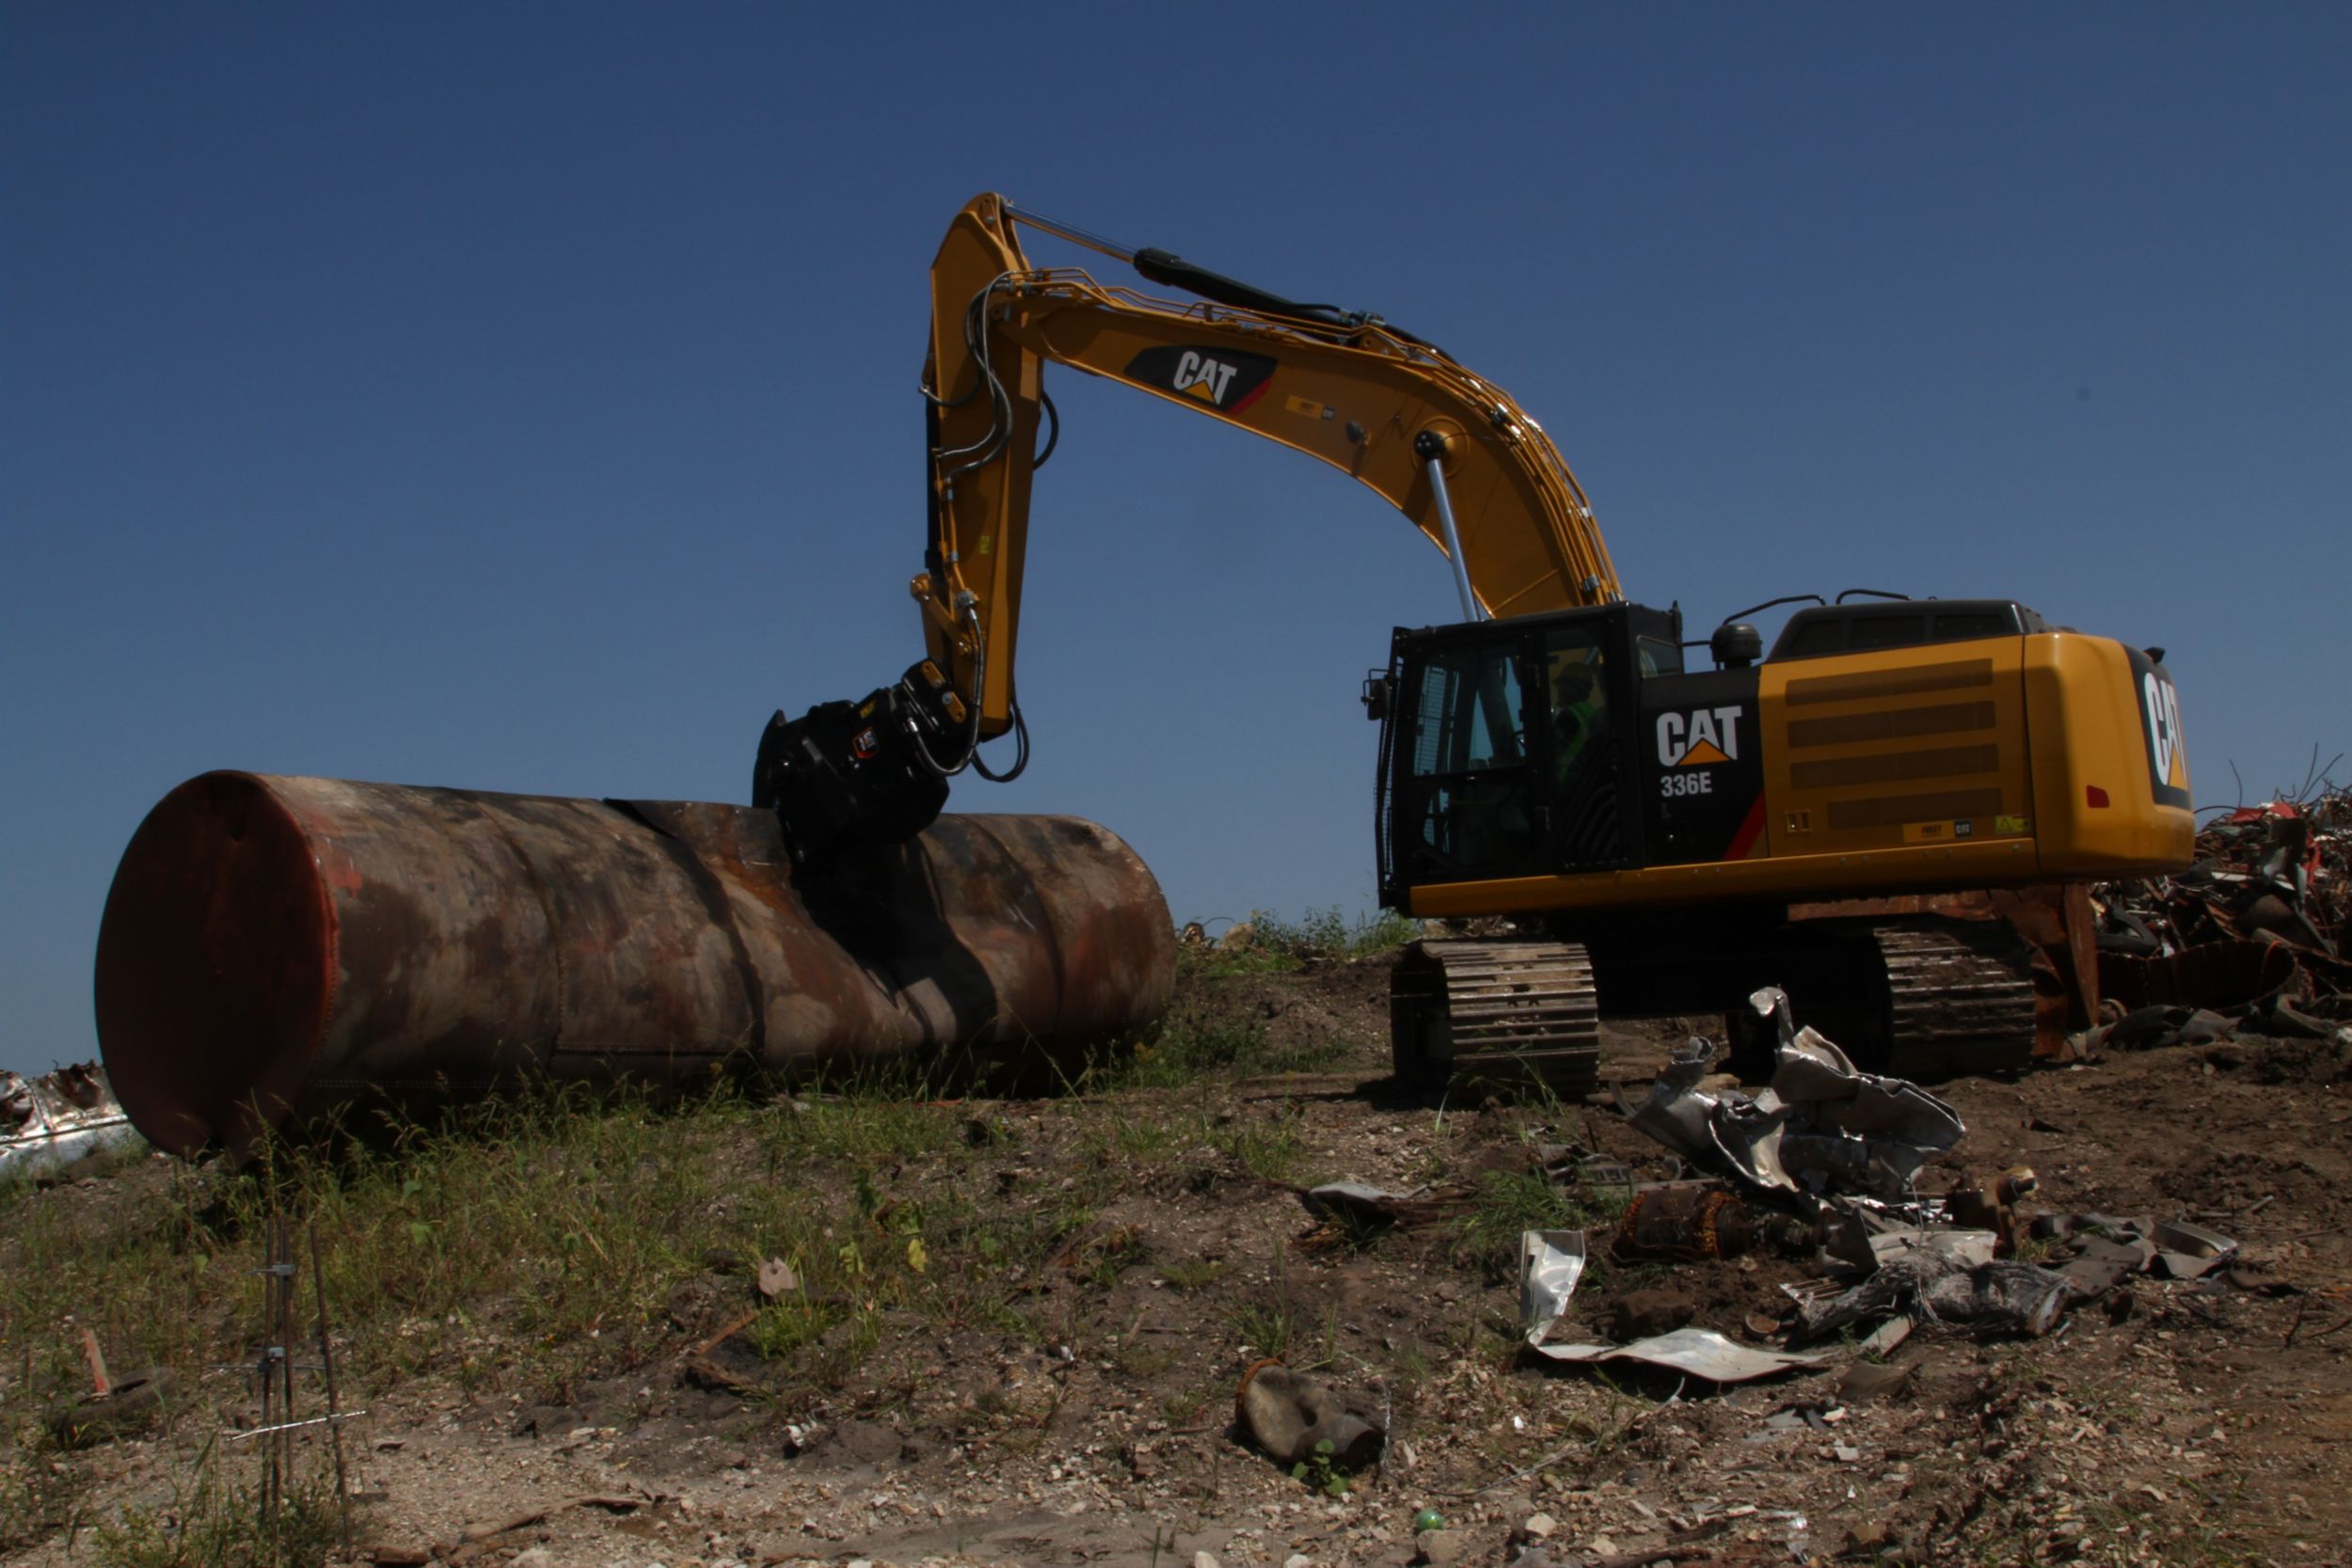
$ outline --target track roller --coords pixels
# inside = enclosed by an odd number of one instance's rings
[[[1888,1070],[1898,1076],[1933,1079],[1967,1073],[2021,1069],[2030,1065],[2036,1034],[2036,998],[2029,977],[2029,949],[2005,922],[1927,922],[1879,923],[1873,932],[1885,963],[1891,1022]]]
[[[1541,1085],[1563,1101],[1579,1101],[1597,1087],[1597,1006],[1591,962],[1582,944],[1510,940],[1415,942],[1404,952],[1391,974],[1391,1027],[1396,1076],[1407,1083],[1480,1082],[1501,1085]]]

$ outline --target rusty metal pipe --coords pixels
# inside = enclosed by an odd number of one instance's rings
[[[724,804],[570,800],[216,771],[181,784],[151,811],[121,858],[102,921],[95,974],[96,1018],[106,1068],[132,1122],[157,1146],[187,1155],[215,1144],[247,1152],[267,1129],[370,1099],[413,1108],[548,1079],[691,1085],[735,1063],[791,1071],[893,1061],[953,1069],[1049,1062],[1148,1027],[1164,1010],[1173,984],[1174,935],[1156,880],[1121,839],[1092,823],[1062,816],[946,816],[907,846],[846,853],[820,876],[793,872],[771,814]]]

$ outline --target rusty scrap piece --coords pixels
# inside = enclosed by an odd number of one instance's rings
[[[2280,991],[2293,980],[2298,968],[2294,951],[2283,942],[2224,938],[2157,958],[2111,953],[2101,965],[2106,993],[2132,1009],[2153,1006],[2230,1006],[2256,1002]]]
[[[1277,1358],[1260,1358],[1246,1370],[1236,1391],[1236,1426],[1278,1465],[1286,1467],[1308,1463],[1320,1453],[1334,1467],[1349,1473],[1366,1468],[1379,1462],[1387,1443],[1387,1418],[1379,1406],[1359,1393],[1338,1388],[1319,1378],[1291,1369]]]
[[[48,1416],[49,1435],[58,1448],[71,1450],[141,1432],[167,1415],[176,1390],[175,1374],[166,1368],[151,1368],[125,1377],[110,1378],[108,1393],[56,1407]]]
[[[92,1399],[103,1399],[113,1393],[114,1387],[102,1349],[94,1332],[85,1326],[80,1333],[81,1343],[93,1383]]]
[[[2342,942],[2352,919],[2352,790],[2334,789],[2305,801],[2276,800],[2226,812],[2198,833],[2196,864],[2176,876],[2106,884],[2095,889],[2105,995],[2131,1009],[2163,1006],[2238,1011],[2257,1027],[2278,1024],[2281,1013],[2297,1033],[2312,1030],[2309,1006],[2352,995],[2352,964],[2344,960]]]
[[[136,1132],[113,1092],[104,1070],[93,1062],[62,1067],[29,1079],[12,1071],[0,1071],[0,1177],[44,1178],[95,1153],[135,1144]]]
[[[153,809],[122,856],[101,925],[94,990],[103,1055],[130,1120],[157,1146],[188,1155],[215,1143],[243,1155],[271,1129],[372,1099],[406,1107],[471,1099],[547,1079],[689,1087],[735,1064],[803,1071],[890,1061],[931,1069],[1048,1063],[1143,1029],[1163,1011],[1173,984],[1174,934],[1155,880],[1125,843],[1092,823],[1059,816],[946,816],[910,844],[846,854],[821,877],[793,873],[772,814],[724,804],[569,800],[217,771],[184,783]]]
[[[2030,950],[2027,973],[2031,984],[2036,1057],[2059,1053],[2069,1030],[2088,1027],[2093,1021],[2101,986],[2100,955],[2095,940],[2096,916],[2088,886],[2079,882],[2022,887],[1797,903],[1789,908],[1791,921],[1868,919],[1877,922],[1931,920],[1968,923],[2006,923]],[[1932,1075],[1947,1070],[1968,1070],[1974,1064],[1963,1053],[1947,1067],[1921,1061],[1889,1065],[1892,1069],[1915,1075]],[[1931,985],[1921,1000],[1931,1015],[1940,999]]]

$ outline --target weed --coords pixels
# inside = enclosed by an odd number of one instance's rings
[[[1254,911],[1249,917],[1250,939],[1239,947],[1208,949],[1199,959],[1209,974],[1288,973],[1308,963],[1365,958],[1391,952],[1422,936],[1421,923],[1390,911],[1350,920],[1335,907],[1309,911],[1295,922],[1266,911]]]
[[[1162,1266],[1160,1274],[1169,1287],[1182,1291],[1194,1291],[1207,1289],[1224,1273],[1225,1265],[1222,1261],[1205,1259],[1191,1259],[1169,1262]]]
[[[28,1425],[15,1433],[14,1451],[0,1463],[0,1554],[29,1545],[57,1531],[71,1528],[80,1513],[88,1480],[86,1469],[55,1453],[39,1427]]]
[[[1288,957],[1295,962],[1368,957],[1395,950],[1421,936],[1420,923],[1391,911],[1350,921],[1335,907],[1309,911],[1295,923],[1266,911],[1252,912],[1253,948]]]
[[[265,1510],[256,1490],[226,1480],[217,1449],[209,1441],[195,1457],[189,1474],[174,1481],[170,1503],[161,1508],[130,1505],[114,1520],[100,1523],[93,1531],[100,1563],[106,1568],[318,1568],[341,1544],[342,1521],[331,1476],[318,1472],[289,1480],[275,1507]]]
[[[1293,1466],[1292,1475],[1316,1492],[1334,1497],[1343,1497],[1348,1495],[1351,1483],[1348,1472],[1334,1462],[1335,1446],[1328,1438],[1318,1442],[1310,1457]]]
[[[1173,1429],[1185,1430],[1201,1426],[1213,1411],[1223,1405],[1230,1409],[1230,1389],[1222,1379],[1211,1379],[1189,1386],[1162,1400],[1159,1410],[1162,1418]]]
[[[1297,1329],[1296,1316],[1290,1301],[1279,1291],[1270,1296],[1247,1299],[1233,1307],[1229,1320],[1242,1349],[1253,1358],[1269,1357],[1279,1359],[1287,1356]]]
[[[1165,1031],[1158,1039],[1136,1046],[1126,1064],[1111,1069],[1103,1086],[1156,1089],[1183,1087],[1211,1078],[1246,1075],[1267,1056],[1269,1050],[1264,1030],[1260,1026],[1225,1024],[1191,1029],[1174,1028]]]
[[[1477,1268],[1491,1283],[1516,1277],[1522,1231],[1583,1227],[1595,1222],[1598,1214],[1537,1174],[1497,1171],[1483,1174],[1476,1186],[1474,1205],[1459,1223],[1450,1255],[1456,1264]]]
[[[1303,1113],[1295,1104],[1282,1107],[1263,1119],[1238,1117],[1226,1126],[1211,1131],[1211,1143],[1252,1175],[1271,1181],[1289,1181],[1305,1157],[1300,1130]]]

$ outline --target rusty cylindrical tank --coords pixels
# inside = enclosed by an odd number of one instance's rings
[[[1144,1029],[1164,1010],[1173,983],[1173,930],[1156,880],[1122,840],[1090,822],[1061,816],[946,816],[907,846],[845,854],[821,875],[794,874],[771,814],[723,804],[569,800],[217,771],[186,782],[153,808],[121,858],[103,917],[96,961],[95,1010],[105,1064],[132,1122],[156,1145],[186,1155],[214,1143],[247,1152],[265,1129],[368,1099],[413,1107],[547,1079],[699,1085],[725,1063],[804,1070],[895,1060],[951,1071],[1051,1060]]]

